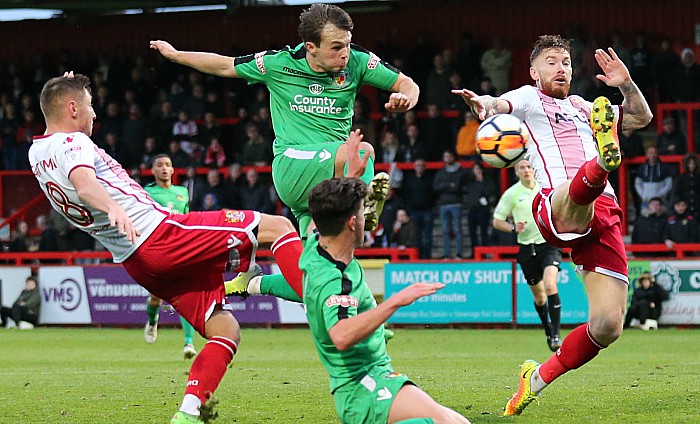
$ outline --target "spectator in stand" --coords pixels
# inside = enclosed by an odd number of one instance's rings
[[[128,118],[124,121],[122,129],[122,140],[129,156],[133,159],[140,158],[143,152],[144,141],[147,133],[147,124],[143,116],[141,107],[137,104],[133,104],[129,106],[128,114]]]
[[[364,136],[363,140],[369,142],[372,146],[376,148],[378,142],[374,124],[370,117],[368,108],[365,104],[367,100],[363,97],[358,96],[354,103],[354,114],[352,118],[352,125],[351,130],[360,129],[361,134]]]
[[[635,189],[641,200],[641,207],[642,215],[646,210],[650,199],[659,197],[663,203],[665,203],[672,188],[673,175],[670,167],[659,160],[657,147],[652,146],[648,146],[646,150],[647,161],[639,166],[637,176],[635,180]]]
[[[674,211],[668,218],[665,230],[665,244],[669,249],[673,249],[675,243],[698,243],[700,239],[699,229],[697,220],[687,209],[687,204],[683,199],[679,199],[674,202]]]
[[[237,116],[238,122],[234,125],[233,130],[233,145],[237,148],[241,148],[247,140],[247,135],[246,135],[248,123],[254,122],[250,116],[247,109],[244,107],[239,107],[237,110]]]
[[[446,62],[444,56],[439,53],[434,55],[432,62],[433,63],[433,67],[427,77],[425,92],[425,101],[429,104],[433,104],[442,109],[447,107],[448,96],[443,93],[449,92],[452,87],[450,81],[450,75],[453,71]]]
[[[634,318],[639,321],[639,328],[646,331],[652,328],[658,329],[658,321],[662,312],[662,303],[669,299],[668,292],[662,287],[655,283],[655,279],[652,274],[645,272],[638,279],[638,285],[633,292],[630,305],[625,318],[624,327],[629,328]]]
[[[412,162],[418,159],[426,159],[428,155],[428,146],[422,138],[420,138],[420,133],[417,125],[413,124],[408,126],[406,133],[407,139],[406,143],[401,145],[396,159],[397,162]]]
[[[172,139],[169,144],[167,155],[171,158],[172,162],[174,168],[182,168],[190,166],[190,162],[188,154],[183,151],[181,147],[180,141],[176,139]]]
[[[191,119],[196,120],[204,119],[203,118],[206,110],[205,101],[204,89],[202,85],[197,83],[192,86],[190,95],[185,101],[183,105],[183,109]]]
[[[258,172],[253,168],[249,168],[246,173],[246,185],[242,188],[241,193],[242,209],[259,211],[263,213],[273,213],[273,206],[271,200],[269,187],[260,182]]]
[[[664,38],[661,42],[659,51],[654,56],[654,77],[658,92],[658,98],[660,103],[673,102],[673,93],[675,82],[673,79],[673,74],[675,70],[680,64],[680,57],[673,49],[672,41],[668,38]]]
[[[45,127],[42,122],[37,122],[35,119],[35,113],[31,110],[23,110],[23,116],[24,120],[19,126],[17,130],[16,140],[16,144],[14,169],[19,170],[29,170],[30,168],[28,157],[28,152],[33,140],[34,136],[39,136],[44,133]]]
[[[472,251],[470,258],[474,258],[474,248],[477,246],[486,246],[490,245],[489,232],[493,207],[497,203],[499,193],[495,181],[484,174],[484,169],[482,164],[477,161],[471,169],[471,178],[466,187],[464,198],[464,204],[468,211],[467,215]]]
[[[384,133],[382,138],[381,145],[381,153],[378,157],[377,162],[393,164],[395,162],[400,159],[399,156],[399,149],[400,151],[399,141],[397,135],[393,129],[387,128]]]
[[[36,243],[38,251],[47,252],[61,251],[61,246],[60,246],[58,229],[53,226],[49,221],[47,215],[39,215],[36,219],[36,227],[40,234]]]
[[[275,137],[271,119],[270,110],[268,106],[264,106],[259,109],[256,115],[258,128],[260,133],[265,139],[270,141],[275,139]]]
[[[227,117],[226,110],[222,101],[221,100],[219,95],[216,90],[207,90],[205,98],[205,113],[212,113],[218,117]]]
[[[696,102],[700,101],[700,66],[696,62],[696,57],[694,51],[689,48],[685,48],[680,52],[681,65],[676,67],[672,75],[673,86],[675,87],[673,101],[678,102]],[[679,116],[679,126],[684,134],[688,137],[687,129],[686,114],[682,112]],[[696,150],[699,150],[698,138],[700,137],[700,130],[695,130],[695,140],[690,140],[695,143]],[[696,110],[694,113],[695,122],[700,122],[700,115]]]
[[[71,250],[69,235],[70,230],[72,227],[66,218],[59,212],[51,207],[47,220],[47,226],[55,228],[57,232],[58,246],[58,251],[67,251]]]
[[[156,146],[156,136],[150,135],[145,138],[140,161],[139,168],[143,170],[144,169],[148,169],[152,166],[153,160],[157,153]]]
[[[414,247],[416,244],[416,232],[415,223],[410,218],[409,214],[403,208],[396,211],[396,221],[395,221],[392,229],[391,244],[392,247],[397,247],[403,250],[409,247]]]
[[[442,116],[440,108],[435,104],[427,104],[427,111],[428,117],[421,122],[421,132],[428,148],[427,153],[427,159],[435,161],[441,159],[441,152],[448,150],[454,151],[455,138],[450,128],[449,121]]]
[[[491,78],[487,76],[483,76],[479,82],[476,88],[475,93],[482,95],[488,95],[496,97],[497,95],[497,91],[493,84]]]
[[[6,249],[10,252],[25,252],[34,251],[37,249],[32,245],[32,241],[30,235],[30,229],[29,224],[25,221],[18,221],[14,230],[12,233],[11,239]]]
[[[106,135],[110,133],[121,135],[123,130],[124,120],[120,115],[118,103],[112,101],[107,104],[106,115],[102,117],[98,116],[98,122],[96,138],[97,143],[101,145],[106,138]]]
[[[181,140],[181,147],[188,155],[191,151],[189,143],[192,138],[198,135],[198,128],[196,124],[185,111],[180,111],[178,114],[178,120],[173,125],[172,134],[176,139]]]
[[[190,153],[188,154],[190,165],[196,168],[205,166],[205,161],[207,154],[207,149],[201,145],[200,141],[200,137],[193,137],[190,141]]]
[[[689,213],[698,217],[700,210],[700,160],[696,153],[691,152],[685,155],[682,163],[683,173],[674,177],[672,196],[674,203],[678,200],[684,200],[687,205]]]
[[[172,105],[174,111],[181,111],[183,107],[184,103],[188,96],[184,89],[182,85],[179,81],[173,81],[170,86],[168,93],[166,94],[166,98]]]
[[[501,38],[495,37],[492,42],[492,47],[484,52],[481,58],[481,67],[485,76],[490,78],[496,91],[496,95],[500,95],[509,89],[509,80],[512,64],[512,56],[510,51],[504,47]]]
[[[217,116],[212,112],[206,112],[204,115],[204,121],[199,130],[201,140],[207,141],[213,138],[221,138],[222,133],[222,129],[221,125],[217,120]]]
[[[627,46],[628,46],[624,39],[623,35],[618,29],[612,33],[611,38],[611,46],[615,51],[620,59],[624,63],[631,63],[632,60],[630,51]]]
[[[148,127],[156,135],[157,145],[157,150],[161,150],[162,146],[166,146],[172,138],[174,124],[177,120],[177,116],[174,112],[172,102],[165,100],[160,103],[160,109],[157,113],[151,114]],[[175,167],[175,162],[173,162],[173,163]]]
[[[14,104],[9,101],[3,105],[3,115],[1,120],[0,118],[0,140],[2,147],[0,154],[2,156],[2,160],[1,164],[5,170],[15,170],[15,165],[17,133],[19,126],[19,121],[16,112],[16,108]]]
[[[213,138],[209,140],[209,144],[207,147],[204,162],[205,165],[209,167],[222,167],[226,161],[226,155],[223,147],[220,143],[218,138]]]
[[[648,213],[640,217],[636,220],[631,239],[633,243],[640,244],[661,244],[665,242],[666,227],[668,219],[666,215],[663,211],[663,203],[662,199],[655,197],[648,202]],[[643,256],[664,256],[665,252],[650,252],[641,254]]]
[[[23,330],[28,329],[32,329],[38,324],[41,301],[41,295],[38,286],[36,277],[31,276],[26,279],[25,287],[13,304],[11,309],[2,305],[0,309],[1,327],[6,327],[9,317],[13,320],[18,328]]]
[[[474,42],[472,34],[468,32],[463,32],[460,38],[460,45],[457,54],[456,62],[458,70],[464,83],[469,87],[473,87],[477,85],[482,75],[481,63],[481,57],[483,53],[483,49]]]
[[[402,188],[404,203],[408,213],[415,224],[417,236],[416,245],[419,250],[419,257],[422,259],[430,259],[432,256],[433,234],[434,217],[433,212],[433,208],[435,204],[435,195],[433,191],[433,174],[427,172],[425,159],[417,159],[414,163],[414,171],[408,171],[404,172],[404,178]]]
[[[687,150],[687,140],[677,127],[674,118],[668,117],[663,120],[663,129],[662,133],[658,135],[657,142],[657,148],[660,155],[678,155],[685,154]]]
[[[222,208],[220,204],[217,196],[213,193],[206,193],[203,198],[201,207],[199,209],[202,211],[212,211],[221,210]]]
[[[629,70],[632,78],[643,93],[646,98],[653,98],[653,88],[654,84],[653,77],[653,70],[654,58],[652,50],[648,45],[646,34],[642,31],[635,34],[635,46],[630,52],[630,62],[624,62],[629,64]]]
[[[476,148],[476,133],[480,124],[479,122],[470,110],[463,112],[464,119],[464,123],[459,129],[456,141],[456,150],[459,160],[470,161],[476,161],[479,157]]]
[[[272,160],[272,143],[261,135],[257,126],[253,122],[246,125],[246,132],[247,140],[243,148],[242,161],[243,165],[250,166],[263,166],[270,165]]]
[[[108,155],[117,161],[123,166],[128,169],[132,163],[131,158],[127,150],[123,145],[118,135],[112,132],[104,134],[104,142],[101,146]]]
[[[634,129],[625,129],[619,133],[620,147],[625,158],[630,158],[645,156],[644,143],[643,139]]]
[[[463,240],[461,220],[462,208],[462,196],[464,187],[467,181],[467,175],[465,171],[456,160],[456,156],[454,152],[447,150],[443,154],[444,167],[437,172],[433,184],[433,189],[438,195],[437,203],[439,208],[439,214],[441,223],[444,246],[444,252],[443,259],[452,259],[451,241],[454,236],[457,258],[463,258]]]

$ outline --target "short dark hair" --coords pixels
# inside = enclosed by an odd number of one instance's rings
[[[561,35],[541,35],[535,43],[532,51],[530,57],[530,63],[532,64],[535,59],[544,51],[548,49],[558,49],[563,50],[570,54],[571,52],[570,40],[561,38]]]
[[[42,89],[40,96],[40,107],[46,119],[49,120],[57,117],[56,115],[62,106],[58,103],[68,95],[83,95],[85,90],[90,91],[90,79],[86,76],[81,74],[77,74],[70,78],[61,76],[53,78],[46,82]]]
[[[308,201],[310,212],[320,234],[326,236],[335,236],[341,233],[348,218],[358,212],[361,203],[367,192],[367,186],[363,181],[353,178],[342,177],[325,180],[314,187],[309,194]]]
[[[298,32],[303,42],[312,42],[318,46],[321,42],[321,33],[326,25],[331,24],[342,30],[352,31],[354,27],[353,22],[349,14],[337,6],[319,3],[312,5],[300,14],[300,23],[298,27]]]

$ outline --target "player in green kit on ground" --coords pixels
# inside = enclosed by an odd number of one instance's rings
[[[467,419],[456,412],[439,404],[417,386],[405,375],[394,372],[386,348],[382,324],[400,307],[409,305],[422,297],[431,295],[445,286],[441,283],[420,283],[412,284],[378,305],[364,279],[364,272],[354,256],[354,249],[362,243],[364,235],[363,201],[367,188],[366,184],[358,179],[342,177],[323,181],[312,189],[309,198],[309,208],[318,231],[309,237],[300,260],[300,266],[303,272],[304,301],[311,332],[321,361],[330,375],[330,387],[341,423],[470,423]]]
[[[282,201],[289,206],[299,222],[300,235],[304,238],[311,223],[307,200],[309,190],[322,180],[344,175],[348,156],[345,140],[350,134],[355,98],[362,85],[369,85],[393,92],[384,108],[392,112],[404,112],[415,106],[419,96],[419,89],[413,80],[369,51],[351,43],[353,23],[349,15],[337,6],[322,4],[313,4],[300,15],[299,34],[303,42],[292,48],[288,46],[279,50],[269,50],[234,58],[211,53],[179,51],[165,41],[151,41],[149,46],[171,61],[217,76],[244,79],[250,83],[264,83],[270,91],[270,107],[275,135],[273,169],[272,173],[275,187]],[[370,143],[363,142],[360,149],[371,154],[365,174],[360,178],[370,186],[364,210],[368,229],[375,229],[388,189],[388,176],[385,172],[374,175],[374,151]]]
[[[171,184],[174,171],[170,157],[165,154],[159,154],[153,159],[152,170],[156,182],[148,184],[145,188],[151,198],[161,205],[170,208],[172,214],[189,212],[189,197],[187,188]],[[144,338],[147,343],[155,343],[157,336],[157,331],[159,312],[162,300],[150,293],[147,303],[146,310],[148,318],[144,331]],[[180,318],[185,337],[183,352],[185,359],[192,359],[197,353],[192,340],[196,331],[184,318]]]

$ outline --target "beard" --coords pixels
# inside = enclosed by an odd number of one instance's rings
[[[554,98],[563,99],[567,97],[569,93],[570,89],[570,82],[568,82],[563,86],[558,85],[553,83],[551,80],[547,82],[541,82],[540,87],[543,92],[549,96]]]

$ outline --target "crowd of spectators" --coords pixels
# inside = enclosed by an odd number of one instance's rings
[[[280,205],[268,174],[242,167],[271,165],[273,134],[267,89],[258,85],[248,86],[240,80],[215,78],[174,64],[154,54],[130,56],[121,48],[112,56],[64,52],[59,57],[0,63],[0,170],[28,170],[27,152],[33,137],[45,131],[37,96],[47,78],[71,69],[91,76],[96,118],[93,140],[127,169],[136,180],[147,183],[143,174],[156,154],[169,153],[175,167],[188,170],[179,183],[190,189],[190,209],[249,208],[275,213],[285,213],[284,205]],[[423,90],[418,108],[402,115],[386,113],[378,120],[370,119],[370,112],[378,112],[388,93],[377,92],[376,99],[358,95],[353,123],[376,148],[378,162],[391,164],[392,197],[382,220],[384,235],[371,234],[371,245],[417,246],[423,257],[470,257],[468,247],[499,242],[487,225],[499,191],[496,176],[476,165],[467,169],[459,165],[459,160],[478,164],[474,139],[479,124],[459,98],[450,94],[450,88],[467,87],[481,94],[497,95],[511,88],[512,51],[496,37],[481,45],[468,32],[462,35],[456,52],[435,46],[429,34],[421,34],[410,49],[397,47],[386,33],[370,49],[411,76]],[[666,217],[668,228],[673,217],[686,214],[696,220],[700,205],[698,156],[688,153],[680,171],[675,163],[664,164],[663,155],[683,155],[687,151],[685,114],[664,117],[663,131],[655,141],[627,131],[621,134],[623,152],[626,157],[646,156],[647,162],[629,168],[635,211],[637,240],[679,242],[674,234],[650,237],[645,218],[657,218],[668,204],[675,209],[680,200],[685,202],[686,212]],[[681,49],[665,38],[654,49],[643,32],[630,37],[617,31],[610,36],[611,45],[628,65],[637,84],[652,101],[674,102],[700,101],[700,68],[691,49]],[[575,75],[571,90],[589,100],[601,94],[619,100],[619,94],[592,76],[597,71],[592,52],[600,40],[574,38],[572,59]],[[436,215],[440,218],[444,252],[433,252],[433,227]],[[69,230],[58,230],[74,247],[91,248]],[[442,161],[445,167],[437,172],[425,171],[425,161]],[[395,163],[413,163],[415,170],[400,172]],[[651,212],[649,205],[657,197],[661,205],[660,212]],[[469,245],[464,242],[462,224],[466,215]],[[396,235],[394,230],[408,224],[415,229]],[[196,170],[205,167],[210,169],[205,176]],[[406,234],[412,234],[413,243],[406,243]],[[445,110],[456,111],[456,116],[444,114]]]

